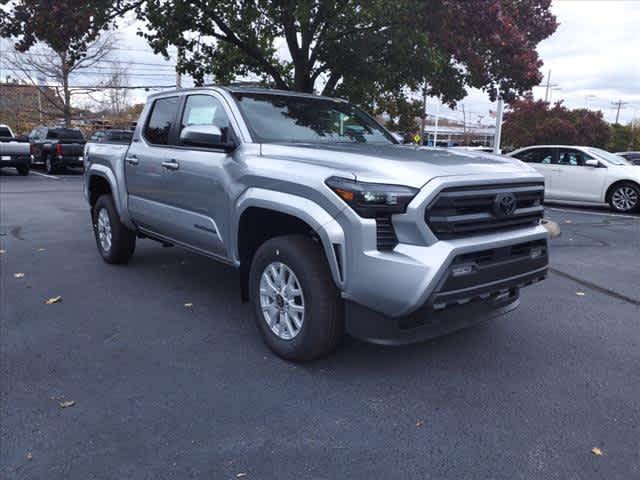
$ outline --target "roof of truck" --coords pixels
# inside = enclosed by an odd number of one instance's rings
[[[345,99],[338,98],[319,95],[311,93],[261,87],[253,85],[205,85],[207,86],[179,89],[167,90],[150,95],[149,98],[154,98],[158,96],[166,96],[167,94],[196,92],[204,90],[219,89],[236,94],[240,93],[253,94],[267,94],[287,96],[291,96],[330,100],[333,101],[346,102]]]

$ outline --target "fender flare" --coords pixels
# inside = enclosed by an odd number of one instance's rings
[[[235,237],[231,243],[233,248],[232,255],[235,263],[239,264],[238,242],[239,230],[239,222],[242,215],[248,208],[253,207],[266,209],[293,216],[309,225],[319,237],[329,265],[332,277],[337,286],[340,287],[344,285],[344,269],[346,258],[344,231],[339,223],[321,206],[309,199],[292,194],[253,187],[246,190],[238,199],[234,210],[235,214],[232,220],[231,231]]]
[[[98,176],[104,178],[108,183],[112,192],[112,196],[116,210],[120,218],[121,222],[129,228],[135,231],[136,227],[129,215],[126,203],[126,197],[127,193],[120,186],[113,171],[106,166],[98,164],[92,164],[86,173],[85,189],[84,193],[85,197],[89,202],[90,195],[89,188],[91,176]]]

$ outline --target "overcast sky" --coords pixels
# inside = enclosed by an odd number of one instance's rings
[[[585,107],[602,110],[607,121],[614,121],[616,112],[611,102],[621,100],[626,103],[620,113],[621,122],[627,122],[640,116],[640,0],[617,1],[613,0],[587,1],[565,0],[554,0],[552,8],[560,24],[555,34],[539,45],[538,50],[544,63],[542,70],[546,76],[551,69],[551,83],[556,86],[552,92],[552,101],[563,99],[570,108]],[[172,72],[172,63],[152,53],[144,40],[136,35],[139,25],[132,22],[124,23],[119,30],[120,46],[114,55],[124,63],[131,62],[129,84],[134,85],[171,85],[175,83],[175,76]],[[462,101],[473,122],[490,123],[489,111],[497,108],[482,91],[470,91],[469,96]],[[431,99],[428,103],[429,114],[439,112],[441,116],[462,119],[461,111],[452,111],[445,107],[438,107],[437,99]],[[88,73],[75,79],[73,84],[86,84],[96,80],[93,74]],[[544,81],[542,86],[533,89],[536,98],[545,98]],[[132,93],[136,100],[143,101],[146,93],[142,90]],[[186,86],[191,84],[190,79],[186,78],[182,82]]]

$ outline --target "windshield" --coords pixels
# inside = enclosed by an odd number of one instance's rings
[[[252,93],[235,93],[234,96],[255,142],[263,143],[349,143],[394,144],[395,140],[367,114],[349,103],[325,99],[272,94]]]
[[[592,147],[585,149],[589,152],[602,158],[608,162],[615,165],[631,165],[631,163],[622,157],[618,155],[609,152],[598,148]]]

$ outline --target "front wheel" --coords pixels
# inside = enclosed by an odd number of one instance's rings
[[[125,225],[121,223],[113,202],[111,195],[102,195],[98,199],[92,211],[93,227],[96,241],[98,249],[105,262],[112,264],[126,264],[130,259],[135,249],[136,239],[135,232],[128,229]]]
[[[279,356],[291,361],[307,361],[326,355],[336,347],[344,335],[344,307],[338,290],[331,277],[328,265],[321,246],[310,238],[298,234],[272,238],[259,247],[252,261],[250,272],[250,295],[256,322],[266,344]]]
[[[636,211],[640,206],[640,187],[634,183],[626,182],[615,187],[610,196],[609,203],[612,210],[621,213],[627,213]]]

